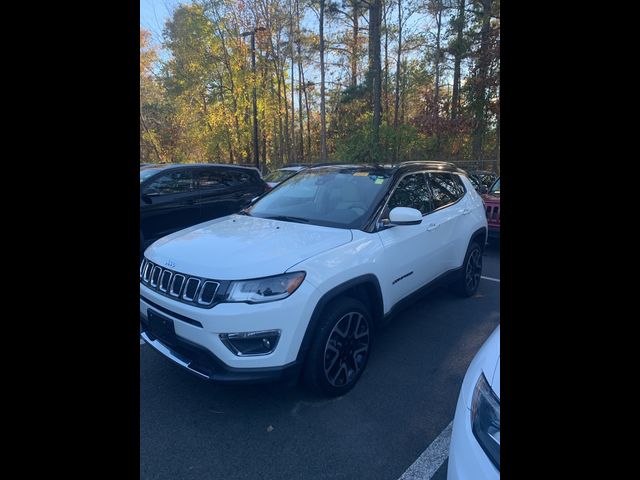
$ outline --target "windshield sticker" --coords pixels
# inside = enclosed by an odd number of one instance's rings
[[[382,177],[377,177],[374,183],[378,185],[383,183],[384,182],[384,178]]]

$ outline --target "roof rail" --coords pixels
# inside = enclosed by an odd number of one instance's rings
[[[297,167],[309,167],[315,165],[312,163],[289,163],[285,164],[278,168]]]
[[[417,161],[407,161],[401,162],[396,165],[420,164],[428,163],[431,164],[436,164],[449,166],[453,167],[457,167],[454,163],[450,162],[441,161],[429,160],[419,160]]]

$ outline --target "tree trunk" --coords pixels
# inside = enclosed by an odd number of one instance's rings
[[[440,71],[441,49],[442,12],[443,8],[442,1],[438,0],[436,3],[437,12],[436,13],[436,35],[435,58],[435,81],[434,104],[435,123],[434,127],[435,139],[435,148],[439,157],[440,154],[440,130],[439,126],[440,110]]]
[[[238,118],[238,107],[236,97],[234,77],[233,70],[231,66],[230,56],[226,45],[224,33],[221,29],[218,29],[218,33],[222,44],[224,55],[224,64],[229,77],[229,84],[231,92],[231,103],[233,110],[233,117],[236,139],[239,141],[241,137],[241,130]]]
[[[388,9],[386,3],[387,0],[384,0],[383,7],[384,40],[384,108],[384,112],[387,124],[389,124],[390,119],[389,96],[389,70],[388,47],[388,35],[387,12]]]
[[[324,42],[324,22],[325,0],[320,0],[319,36],[320,38],[320,55],[321,91],[320,107],[321,121],[321,162],[327,162],[326,130],[326,121],[325,98],[325,66],[324,51],[325,47]]]
[[[398,0],[398,47],[396,64],[395,93],[394,118],[393,126],[396,130],[398,126],[400,98],[400,82],[402,66],[401,62],[402,48],[402,0]]]
[[[284,125],[285,141],[287,158],[287,162],[290,163],[292,162],[291,148],[291,143],[289,133],[289,111],[287,95],[287,87],[286,82],[284,76],[285,65],[283,64],[280,72],[281,78],[281,82],[283,90],[283,101],[285,109],[285,120]],[[286,63],[285,59],[282,63]]]
[[[487,85],[487,81],[489,62],[489,46],[490,24],[492,0],[478,0],[482,7],[482,17],[481,40],[476,76],[474,79],[474,130],[472,136],[472,152],[473,160],[479,160],[482,162],[484,138],[486,130]]]
[[[350,61],[351,71],[351,86],[356,87],[357,85],[357,69],[358,51],[359,29],[359,21],[360,11],[359,0],[352,0],[352,49]]]
[[[284,163],[285,139],[283,129],[284,129],[281,112],[282,110],[281,82],[281,77],[276,66],[277,89],[278,111],[278,116],[277,114],[278,122],[278,164],[281,165]]]
[[[435,62],[435,86],[434,99],[435,115],[436,119],[439,118],[440,85],[440,67],[441,45],[442,8],[443,9],[441,1],[439,1],[435,4],[437,5],[436,22],[437,27],[436,32]]]
[[[303,67],[301,71],[301,75],[304,97],[305,101],[305,105],[307,120],[307,154],[309,159],[313,158],[312,157],[311,142],[311,136],[310,121],[311,117],[310,112],[310,108],[306,86],[306,83],[304,75],[304,71]]]
[[[295,90],[295,79],[294,70],[295,62],[293,54],[291,60],[291,132],[292,154],[293,162],[297,161],[297,151],[295,129]]]
[[[292,157],[294,162],[297,162],[298,153],[297,152],[295,129],[295,73],[294,69],[295,65],[294,42],[294,36],[295,38],[294,30],[293,9],[292,0],[289,0],[289,21],[290,19],[289,32],[290,53],[291,61],[291,128],[292,150]]]
[[[381,119],[381,40],[380,33],[381,27],[381,0],[371,0],[369,12],[369,54],[370,68],[369,76],[371,83],[371,92],[373,108],[373,117],[372,134],[373,152],[377,154],[379,147],[379,134]]]
[[[305,162],[304,147],[304,131],[302,99],[303,82],[302,73],[303,69],[302,64],[301,43],[300,38],[300,21],[299,0],[296,0],[295,5],[297,26],[296,31],[297,48],[298,64],[298,100],[299,104],[298,107],[299,117],[300,139],[300,156],[301,162]]]
[[[463,35],[465,22],[465,0],[459,0],[459,4],[458,15],[455,21],[456,39],[456,45],[454,53],[454,63],[453,88],[451,110],[451,118],[455,119],[458,114],[460,106],[460,89],[462,52]]]

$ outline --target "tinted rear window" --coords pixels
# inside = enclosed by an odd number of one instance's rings
[[[461,180],[457,175],[449,173],[429,173],[429,181],[433,195],[434,208],[436,209],[454,203],[464,196],[465,190]]]

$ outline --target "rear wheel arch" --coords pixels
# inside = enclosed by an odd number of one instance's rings
[[[487,240],[487,228],[481,227],[472,234],[470,239],[468,243],[468,246],[472,244],[474,241],[479,244],[483,251]]]

